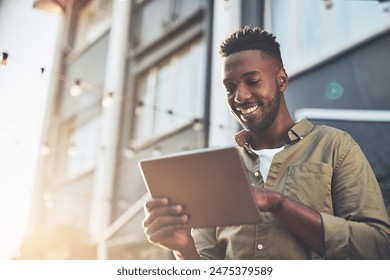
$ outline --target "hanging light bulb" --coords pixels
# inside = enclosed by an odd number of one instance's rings
[[[135,153],[135,152],[133,148],[129,147],[126,146],[124,149],[123,153],[124,157],[130,159],[134,157]]]
[[[201,131],[203,128],[203,124],[201,120],[199,119],[194,119],[193,122],[192,127],[193,131]]]
[[[68,157],[72,157],[76,155],[77,151],[77,149],[75,145],[73,144],[71,144],[67,150],[67,153]]]
[[[134,157],[136,153],[136,149],[134,147],[135,143],[134,139],[129,139],[125,145],[122,150],[122,153],[125,158],[130,159]]]
[[[389,13],[390,11],[390,5],[389,1],[383,0],[379,0],[379,4],[381,8],[384,13]]]
[[[325,8],[329,10],[330,9],[333,7],[333,3],[332,0],[324,0],[324,4]]]
[[[44,79],[44,78],[45,74],[44,76],[45,68],[41,67],[40,70],[40,78],[43,79]]]
[[[0,65],[1,68],[5,68],[7,65],[8,53],[4,52],[2,54],[2,59]]]
[[[53,201],[53,197],[52,193],[48,192],[46,192],[44,193],[42,198],[43,198],[44,207],[47,209],[49,209],[53,208],[54,204]]]
[[[230,9],[231,5],[231,1],[229,0],[224,0],[223,3],[223,10],[226,11]]]
[[[151,152],[152,157],[157,157],[162,155],[162,151],[160,147],[155,147],[152,152],[152,154]]]
[[[113,93],[111,92],[110,91],[107,95],[106,93],[102,100],[102,106],[106,108],[111,106],[113,103]]]
[[[41,146],[39,153],[42,156],[46,156],[50,154],[50,149],[48,145],[46,144],[45,144]]]
[[[144,111],[144,105],[142,101],[139,101],[135,109],[135,115],[138,116],[142,115]]]
[[[82,92],[81,84],[81,80],[77,79],[72,86],[70,90],[70,95],[75,97],[79,96]]]
[[[44,192],[43,195],[43,199],[46,200],[51,200],[52,198],[52,194],[49,192]]]

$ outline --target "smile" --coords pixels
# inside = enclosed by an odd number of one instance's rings
[[[255,106],[245,109],[241,107],[237,107],[237,110],[240,111],[243,116],[247,115],[257,110],[259,107],[260,106],[256,105]]]

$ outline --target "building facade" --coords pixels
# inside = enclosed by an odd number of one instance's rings
[[[390,151],[385,144],[389,138],[390,106],[389,91],[390,59],[387,54],[390,43],[390,15],[388,3],[380,1],[244,0],[38,0],[33,4],[35,8],[59,13],[63,20],[56,66],[57,75],[53,78],[52,89],[42,141],[42,151],[28,230],[21,251],[21,258],[96,259],[172,259],[172,253],[148,244],[140,224],[144,216],[142,207],[147,196],[137,164],[139,159],[188,150],[233,144],[233,135],[239,128],[229,113],[220,79],[219,45],[225,36],[244,25],[259,26],[273,32],[278,38],[287,71],[290,75],[290,86],[285,95],[292,114],[295,118],[307,117],[318,123],[328,123],[346,130],[356,138],[373,166],[387,203],[390,204]],[[362,16],[367,17],[367,10],[370,17],[362,23]]]

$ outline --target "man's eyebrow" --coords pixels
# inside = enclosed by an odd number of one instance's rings
[[[246,72],[241,75],[241,77],[245,77],[249,76],[258,75],[262,73],[258,71],[249,71],[251,72]]]
[[[246,72],[241,75],[241,78],[244,78],[250,76],[257,75],[261,75],[261,72],[259,71],[248,71],[250,72]],[[231,79],[230,78],[226,78],[224,79],[223,79],[222,83],[223,81],[223,85],[224,84],[231,82]]]
[[[231,80],[228,78],[224,78],[226,79],[223,79],[222,83],[225,84],[229,83]]]

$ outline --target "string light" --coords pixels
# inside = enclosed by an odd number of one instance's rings
[[[162,155],[162,152],[160,147],[155,147],[151,154],[153,157],[157,157]]]
[[[199,119],[194,119],[192,126],[193,131],[201,131],[203,128],[204,127],[202,121]]]
[[[229,0],[224,0],[223,3],[223,10],[226,11],[230,9],[231,5],[231,1]]]
[[[73,84],[70,89],[70,95],[75,97],[82,94],[84,88],[90,92],[101,94],[103,92],[102,88],[85,82],[80,79],[74,79]],[[190,116],[181,115],[174,111],[175,110],[159,107],[155,105],[146,106],[143,101],[139,100],[135,108],[134,113],[137,117],[145,113],[145,108],[147,107],[152,110],[157,112],[164,112],[169,115],[175,115],[176,118],[182,117],[189,120]],[[59,74],[49,70],[49,71],[44,67],[39,67],[40,71],[40,77],[42,78],[47,75],[48,72],[54,76],[58,79],[66,82],[72,79],[71,77],[61,74]],[[112,105],[114,94],[113,92],[107,92],[102,99],[102,106],[107,107]],[[9,61],[9,56],[7,52],[2,52],[2,60],[0,66],[5,67]],[[204,128],[204,124],[198,118],[194,122],[194,126],[193,128],[195,131]]]
[[[138,116],[142,115],[144,112],[144,105],[142,101],[139,101],[135,109],[135,115]]]
[[[171,109],[166,109],[166,108],[155,105],[150,104],[146,104],[142,101],[138,101],[138,103],[134,110],[134,115],[138,117],[145,112],[145,109],[151,110],[152,111],[161,113],[165,113],[169,115],[173,115],[177,118],[187,119],[189,123],[192,117],[193,118],[192,122],[192,129],[195,131],[199,131],[205,128],[205,127],[216,128],[221,129],[221,130],[225,129],[225,125],[218,123],[220,124],[215,123],[213,124],[209,122],[205,123],[202,119],[198,118],[194,118],[191,116],[186,114],[182,114],[175,111]]]
[[[384,0],[380,1],[382,0],[379,0],[381,8],[384,13],[389,13],[390,11],[390,5],[389,1]]]
[[[45,145],[42,145],[40,149],[39,154],[44,157],[45,156],[49,155],[50,153],[50,148],[47,144],[43,144]]]
[[[71,144],[67,150],[67,155],[70,157],[74,157],[77,153],[77,147],[73,144]]]
[[[148,106],[144,104],[144,102],[140,100],[135,107],[134,114],[137,116],[144,114],[146,108],[156,112],[165,113],[169,115],[190,120],[191,116],[180,114],[172,109],[163,108],[153,104]],[[73,78],[74,82],[70,89],[70,95],[76,97],[82,94],[84,88],[89,92],[100,94],[103,92],[103,89],[97,86],[85,82],[78,79]],[[107,92],[102,99],[102,106],[107,107],[111,106],[113,102],[114,92]],[[135,150],[132,145],[128,145],[121,151],[126,158],[130,158],[134,157],[138,150]],[[192,131],[201,131],[206,125],[201,119],[195,118],[192,123]],[[40,156],[45,157],[52,153],[52,149],[47,144],[43,144],[40,148],[39,152]],[[73,157],[78,153],[77,148],[73,143],[67,148],[66,153],[69,157]],[[71,80],[72,78],[68,76],[49,71],[51,75],[60,80],[67,82]],[[7,52],[2,52],[2,59],[0,63],[0,68],[6,67],[9,61],[9,56]],[[157,147],[151,152],[152,156],[158,156],[162,154],[161,148]],[[40,66],[40,77],[43,79],[48,72],[46,68]],[[225,129],[223,125],[221,124],[216,126],[221,129]],[[207,123],[208,128],[213,126],[209,123]]]
[[[326,9],[331,9],[333,7],[333,3],[332,0],[324,0],[324,5]]]
[[[70,90],[70,95],[74,97],[76,97],[80,95],[82,93],[81,80],[77,79],[72,86]]]
[[[45,68],[41,67],[40,75],[41,79],[45,79],[44,78],[45,74],[44,76]]]
[[[52,193],[48,192],[46,192],[44,193],[42,198],[43,198],[45,208],[49,209],[53,208],[54,204],[53,201],[53,197]]]
[[[134,157],[135,155],[135,150],[133,148],[129,147],[126,146],[124,149],[123,154],[126,158],[130,159]]]
[[[110,91],[107,95],[106,93],[102,100],[102,106],[106,108],[111,106],[113,103],[113,93],[111,92]]]
[[[2,54],[2,59],[0,64],[0,68],[1,67],[3,68],[7,66],[8,53],[4,52]]]
[[[56,71],[47,70],[47,68],[43,67],[39,67],[40,75],[40,77],[45,76],[48,72],[52,76],[59,80],[66,82],[73,80],[73,86],[71,87],[71,91],[73,87],[74,89],[75,96],[79,96],[78,92],[80,92],[80,95],[82,90],[88,90],[88,92],[101,95],[103,91],[101,87],[82,81],[77,77],[72,77],[74,78],[61,74],[54,72]],[[2,56],[0,63],[0,68],[5,66],[10,63],[9,62],[11,57],[9,57],[8,53],[4,52],[3,51]],[[35,66],[32,66],[27,63],[25,63],[20,59],[13,57],[12,58],[12,62],[16,61],[21,64],[29,66],[35,68]]]

